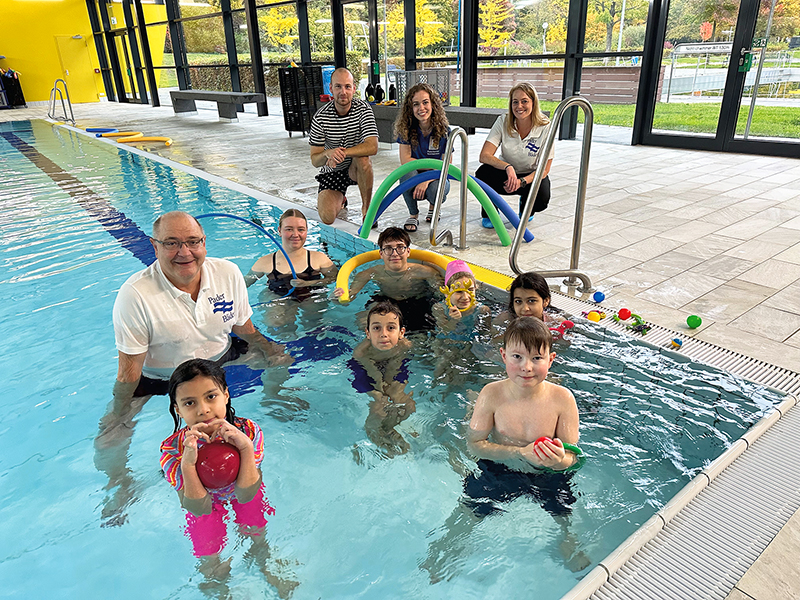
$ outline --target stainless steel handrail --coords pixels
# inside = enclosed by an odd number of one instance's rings
[[[54,120],[61,120],[70,122],[75,126],[75,121],[66,81],[62,79],[57,79],[51,91],[50,100],[50,108],[47,114],[47,117]],[[56,92],[60,98],[64,116],[60,117],[55,114],[56,103]],[[63,83],[64,91],[66,95],[66,103],[65,105],[64,95],[58,85],[59,82]],[[69,118],[67,115],[67,107],[69,107]]]
[[[454,246],[458,250],[467,249],[466,241],[467,191],[468,174],[468,137],[466,131],[460,127],[454,127],[448,137],[446,149],[442,159],[443,163],[438,186],[437,194],[434,204],[434,213],[432,219],[429,238],[430,244],[435,247],[445,240],[445,244],[450,245],[454,244],[451,230],[446,230],[437,236],[436,231],[438,225],[441,208],[444,198],[449,166],[452,156],[453,148],[456,137],[461,138],[461,168],[462,180],[460,186],[460,228],[459,239],[460,245]]]
[[[578,266],[585,204],[586,184],[588,176],[588,165],[593,124],[593,109],[587,100],[579,96],[572,96],[563,100],[557,107],[551,120],[550,129],[540,151],[540,157],[547,157],[554,143],[555,137],[566,110],[573,106],[580,106],[585,114],[575,219],[574,223],[570,265],[568,270],[536,271],[544,277],[570,277],[563,282],[569,286],[577,286],[576,278],[583,282],[583,287],[578,288],[579,293],[591,291],[591,281],[588,275],[578,270]],[[534,202],[543,178],[547,160],[540,159],[535,174],[520,220],[509,254],[509,264],[514,273],[519,274],[525,272],[518,266],[517,257],[524,237],[525,227],[532,210]]]

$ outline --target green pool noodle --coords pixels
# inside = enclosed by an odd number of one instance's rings
[[[374,195],[364,219],[364,224],[361,228],[360,237],[366,239],[369,234],[371,225],[374,221],[381,203],[386,194],[394,183],[410,171],[422,169],[433,169],[442,170],[443,162],[437,159],[419,159],[410,161],[398,167],[381,183]],[[477,199],[487,213],[503,246],[509,246],[512,241],[510,235],[506,229],[494,205],[483,190],[472,178],[467,177],[467,188]],[[459,168],[451,164],[448,168],[448,173],[461,182],[462,176]]]

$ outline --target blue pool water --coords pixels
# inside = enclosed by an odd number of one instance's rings
[[[280,210],[216,184],[44,122],[0,124],[0,290],[5,301],[0,327],[5,345],[0,361],[4,385],[0,431],[0,570],[4,596],[19,598],[221,598],[219,590],[207,590],[183,529],[184,515],[159,469],[159,443],[173,431],[165,397],[152,398],[138,416],[127,458],[127,495],[106,487],[109,478],[95,466],[93,440],[111,395],[117,364],[110,310],[120,284],[148,261],[145,235],[157,214],[177,208],[191,213],[224,212],[261,219],[273,228]],[[368,398],[353,391],[347,361],[361,337],[355,322],[363,301],[340,307],[321,296],[300,306],[293,324],[269,327],[270,306],[256,307],[255,324],[290,346],[298,361],[279,390],[263,385],[271,373],[237,372],[239,395],[233,400],[237,413],[260,422],[265,434],[264,482],[276,514],[268,520],[269,570],[297,583],[293,598],[441,598],[560,597],[588,570],[572,573],[558,549],[565,536],[562,526],[533,502],[521,498],[505,506],[505,511],[474,523],[459,513],[463,477],[474,466],[461,436],[469,402],[484,384],[503,375],[487,342],[476,357],[454,362],[450,382],[438,376],[436,344],[418,339],[410,370],[417,411],[398,427],[411,450],[388,460],[363,432]],[[552,377],[575,392],[581,416],[581,444],[591,458],[572,480],[577,499],[569,523],[569,534],[593,565],[603,558],[781,398],[776,394],[708,367],[657,352],[641,343],[598,328],[579,326],[567,344],[560,343]],[[229,258],[246,271],[257,257],[275,249],[256,229],[225,219],[206,220],[209,255]],[[233,598],[276,598],[277,593],[248,554],[249,544],[232,527],[222,558],[230,560],[229,592]],[[371,246],[314,223],[308,246],[326,249],[337,263]],[[133,500],[111,519],[107,509],[120,494]],[[257,284],[250,291],[253,304],[262,301]]]

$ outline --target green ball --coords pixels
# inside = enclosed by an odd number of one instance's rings
[[[696,315],[692,315],[687,318],[687,324],[689,328],[694,329],[698,327],[702,324],[702,319]]]

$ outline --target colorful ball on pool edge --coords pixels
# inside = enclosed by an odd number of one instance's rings
[[[621,308],[618,312],[618,318],[622,320],[626,320],[630,318],[632,313],[629,309],[625,308]]]
[[[196,469],[201,482],[207,489],[218,489],[223,488],[235,482],[239,472],[240,458],[238,450],[231,444],[221,441],[215,441],[203,445],[198,451],[198,456],[196,464]]]
[[[602,319],[601,318],[600,314],[595,311],[590,311],[587,316],[587,319],[593,322],[598,322]]]
[[[698,315],[692,315],[687,318],[687,324],[689,328],[694,329],[698,327],[702,324],[702,320]]]
[[[603,302],[605,299],[605,295],[602,291],[597,291],[593,294],[593,298],[594,302],[599,303]]]
[[[675,338],[671,340],[671,344],[673,348],[679,349],[682,345],[682,341],[678,338]]]

